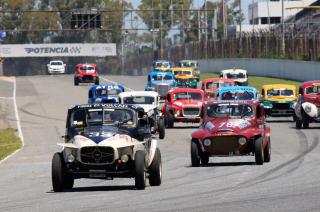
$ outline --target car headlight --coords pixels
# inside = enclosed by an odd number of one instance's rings
[[[75,161],[75,157],[71,154],[67,155],[67,160],[70,164],[71,163]]]
[[[305,110],[306,113],[310,113],[312,108],[311,107],[310,105],[306,105]]]
[[[210,146],[211,144],[211,139],[207,139],[209,138],[203,140],[203,144],[206,146]]]
[[[240,145],[244,145],[247,141],[248,140],[244,137],[240,137],[238,140],[238,142]]]

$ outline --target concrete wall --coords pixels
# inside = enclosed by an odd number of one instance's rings
[[[261,59],[249,59],[229,58],[227,59],[215,59],[199,60],[201,72],[219,72],[220,70],[234,68],[240,68],[248,70],[249,77],[251,75],[266,76],[280,78],[295,80],[299,81],[320,80],[320,62],[301,61],[287,60]]]

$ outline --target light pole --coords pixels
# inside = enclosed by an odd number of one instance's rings
[[[160,0],[160,28],[159,26],[160,30],[160,58],[163,59],[163,51],[162,47],[163,49],[162,38],[162,0]]]
[[[126,35],[128,34],[128,30],[127,32],[126,30],[124,34],[122,34],[122,45],[121,49],[122,47],[121,54],[122,52],[121,63],[121,73],[123,76],[125,69],[125,58],[126,54],[125,50],[126,40]]]
[[[282,38],[282,56],[285,57],[285,33],[284,18],[284,0],[282,0],[282,17],[281,19],[282,25],[281,29],[282,28],[281,32],[282,30],[282,36],[281,34]]]

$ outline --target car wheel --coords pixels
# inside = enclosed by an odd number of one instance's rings
[[[56,192],[60,192],[64,190],[65,189],[71,189],[73,186],[74,182],[74,178],[66,173],[65,166],[62,156],[58,153],[55,153],[52,160],[52,180],[53,190]]]
[[[146,181],[145,164],[145,153],[142,151],[140,150],[136,152],[135,157],[135,187],[140,190],[141,190],[145,189]]]
[[[254,143],[255,151],[255,160],[257,165],[263,165],[264,160],[264,156],[263,141],[261,137],[257,139],[256,139]]]
[[[152,162],[149,168],[149,182],[150,186],[158,186],[161,184],[162,180],[162,168],[161,153],[159,149],[157,147],[155,153],[155,154]]]
[[[200,164],[200,158],[199,154],[198,145],[195,143],[197,142],[191,141],[191,165],[194,167],[198,167]]]
[[[200,156],[201,162],[201,164],[206,165],[207,165],[209,161],[209,157],[207,153],[203,152]]]
[[[168,121],[167,119],[168,123],[168,128],[173,128],[174,126],[174,118],[173,114],[169,112],[168,115]]]
[[[268,141],[268,142],[264,149],[264,162],[270,162],[271,158],[271,142],[270,137]]]
[[[161,118],[160,117],[158,125],[159,135],[159,139],[164,139],[165,135],[165,125],[164,120],[165,119]]]
[[[302,122],[297,116],[296,121],[296,129],[301,129],[302,127]]]
[[[95,85],[99,85],[99,78],[97,78],[95,82]]]
[[[74,78],[74,85],[77,86],[79,85],[79,82],[77,78]]]
[[[293,122],[296,122],[297,118],[295,114],[293,114],[292,119],[293,117]]]

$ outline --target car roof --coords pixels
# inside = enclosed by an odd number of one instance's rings
[[[221,70],[221,73],[234,73],[232,72],[237,73],[242,73],[247,72],[247,70],[241,69],[224,69],[226,70]]]
[[[269,84],[267,85],[263,85],[262,88],[264,89],[279,88],[287,88],[296,89],[296,86],[291,84]]]
[[[128,92],[123,92],[119,94],[120,99],[121,98],[123,97],[134,96],[148,96],[157,97],[160,95],[157,92],[153,91],[126,91]]]
[[[246,91],[256,93],[257,91],[257,89],[253,87],[247,86],[231,86],[227,87],[224,87],[219,89],[219,93],[222,93],[230,91],[232,92],[233,91]]]
[[[143,110],[143,108],[138,105],[131,105],[116,103],[97,103],[93,104],[85,104],[75,105],[69,108],[69,110],[82,109],[102,109],[100,108],[109,109],[131,109],[136,111]]]
[[[171,90],[170,89],[169,93],[186,92],[197,92],[203,94],[205,93],[200,89],[188,88],[175,88]]]
[[[203,79],[203,83],[214,82],[230,82],[234,83],[236,82],[232,79],[224,78],[209,78],[204,80]]]
[[[304,82],[299,86],[303,88],[305,87],[308,87],[314,85],[320,85],[320,80],[315,80],[311,81]]]
[[[76,65],[77,67],[80,66],[91,66],[96,67],[97,65],[93,63],[88,64],[90,63],[81,63]]]
[[[243,104],[256,105],[261,103],[257,100],[221,100],[211,99],[213,100],[208,100],[204,102],[204,105],[219,104],[228,103]]]
[[[99,89],[105,89],[107,90],[108,88],[112,89],[117,86],[119,88],[122,90],[124,90],[124,86],[119,84],[105,83],[107,84],[93,85],[91,86],[89,90],[93,90],[92,91]]]

